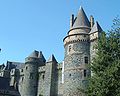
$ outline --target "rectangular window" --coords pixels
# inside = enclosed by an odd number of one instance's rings
[[[27,65],[26,67],[26,71],[28,69]]]
[[[71,44],[69,47],[69,53],[71,50]]]
[[[23,72],[23,69],[21,69],[21,72]]]
[[[44,75],[42,75],[42,79],[44,80]]]
[[[87,75],[86,70],[84,70],[84,77],[88,76]]]
[[[24,77],[22,77],[22,82],[24,79]]]
[[[28,78],[33,79],[34,75],[33,73],[30,73],[30,77]]]
[[[88,64],[88,57],[85,57],[84,60],[85,60],[85,64]]]

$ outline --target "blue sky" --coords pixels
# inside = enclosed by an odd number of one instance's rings
[[[73,12],[76,15],[79,9],[79,8],[81,4],[86,13],[88,17],[92,14],[94,17],[96,21],[98,21],[102,28],[106,31],[110,28],[112,24],[112,20],[118,15],[120,16],[120,8],[119,3],[120,5],[120,0],[69,0],[0,0],[0,48],[2,49],[0,55],[0,64],[5,63],[6,63],[7,60],[12,61],[24,62],[25,57],[26,57],[34,50],[42,50],[44,55],[47,60],[51,54],[54,54],[59,63],[61,61],[64,59],[64,52],[63,41],[62,41],[69,29],[69,22],[70,16]]]

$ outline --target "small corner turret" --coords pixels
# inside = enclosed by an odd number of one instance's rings
[[[47,62],[56,62],[57,64],[57,60],[55,58],[53,54],[49,57],[49,58]]]
[[[33,63],[37,62],[36,63],[41,65],[39,66],[43,66],[44,65],[46,61],[42,53],[42,51],[39,52],[39,51],[34,50],[25,60],[25,64],[29,63]]]
[[[45,96],[57,96],[57,82],[58,78],[57,67],[57,62],[53,54],[52,54],[48,60],[46,64],[45,78],[46,82],[45,80]]]
[[[91,41],[95,40],[99,38],[101,32],[103,31],[101,27],[98,22],[95,22],[95,23],[91,29],[90,34],[89,32],[90,36],[90,41]]]

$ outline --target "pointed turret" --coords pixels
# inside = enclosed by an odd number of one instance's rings
[[[58,91],[58,88],[56,87],[58,83],[58,77],[57,79],[58,75],[58,72],[55,70],[59,70],[57,68],[57,64],[58,64],[53,54],[52,54],[48,60],[46,64],[45,71],[45,82],[44,80],[45,91],[43,92],[45,92],[44,96],[58,96],[58,92],[57,94]]]
[[[34,50],[28,57],[38,58],[42,60],[44,63],[46,61],[42,53],[42,51],[39,52],[39,51]]]
[[[48,62],[54,62],[52,61],[56,62],[57,62],[57,61],[54,56],[53,53],[48,60]]]
[[[29,62],[36,62],[41,66],[43,66],[44,65],[46,61],[42,53],[42,51],[40,51],[40,52],[35,50],[26,58],[25,59],[25,64],[27,64]]]
[[[46,60],[42,53],[42,51],[40,51],[38,55],[38,59],[39,58],[44,62],[46,62]]]
[[[97,32],[101,32],[102,30],[102,29],[99,24],[100,23],[96,22],[95,23],[92,28],[90,32],[91,33]]]
[[[75,19],[73,26],[73,28],[84,27],[90,27],[90,23],[82,7],[79,8],[81,9],[79,9],[77,17]]]
[[[35,50],[27,57],[36,57],[37,59],[39,52]]]

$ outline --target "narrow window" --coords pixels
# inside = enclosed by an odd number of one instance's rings
[[[21,69],[21,72],[23,72],[23,69]]]
[[[84,71],[84,77],[86,77],[87,76],[86,71],[85,69]]]
[[[71,50],[71,44],[69,47],[69,53]]]
[[[85,64],[88,64],[88,57],[85,57],[84,60]]]
[[[42,75],[42,79],[44,80],[44,75]]]
[[[24,77],[22,77],[22,82],[24,79]]]
[[[12,70],[12,74],[14,71],[15,70]]]
[[[27,65],[26,67],[26,71],[28,69]]]
[[[33,79],[34,76],[33,75],[35,74],[31,73],[30,72],[30,77],[28,78]]]

